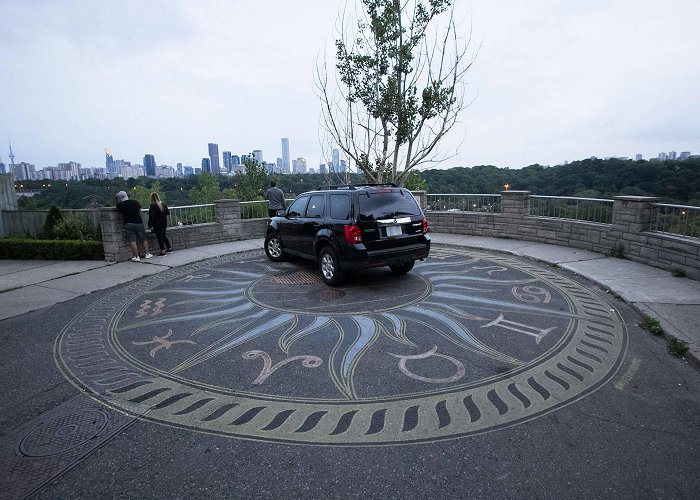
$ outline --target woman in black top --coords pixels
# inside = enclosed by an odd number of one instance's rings
[[[170,242],[166,235],[167,221],[167,217],[169,214],[169,210],[166,204],[162,202],[159,196],[155,191],[150,196],[151,203],[149,209],[148,227],[153,231],[157,238],[160,249],[160,256],[166,255],[166,251],[171,252],[172,250]]]

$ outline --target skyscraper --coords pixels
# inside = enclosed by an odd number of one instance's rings
[[[105,153],[106,171],[111,174],[115,172],[113,156],[111,148],[105,148]]]
[[[229,151],[225,151],[222,153],[223,159],[223,163],[224,169],[226,173],[230,173],[232,169],[232,162],[231,164],[232,153]]]
[[[332,170],[335,172],[339,172],[340,170],[339,150],[337,149],[333,149],[332,152]]]
[[[289,142],[289,138],[281,138],[282,154],[282,173],[290,173],[290,163]]]
[[[155,177],[156,173],[155,168],[156,165],[154,155],[150,154],[146,154],[144,157],[144,168],[146,176],[150,176]]]
[[[221,173],[219,158],[218,144],[213,143],[209,143],[208,148],[210,160],[211,173],[217,175]]]
[[[262,150],[253,150],[253,158],[257,161],[259,165],[262,165],[263,163],[263,154]]]
[[[202,170],[203,172],[212,173],[211,166],[211,162],[210,158],[204,157],[202,160],[201,164]]]

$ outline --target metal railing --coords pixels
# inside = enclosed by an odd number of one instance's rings
[[[427,194],[427,211],[434,211],[465,212],[488,213],[500,213],[501,209],[501,196],[497,194]]]
[[[687,237],[700,238],[700,207],[666,204],[655,204],[658,210],[655,220],[652,225],[652,231],[668,234]]]
[[[168,223],[168,227],[173,227],[187,225],[210,223],[215,222],[215,204],[203,204],[197,205],[169,207]],[[148,225],[148,209],[142,209],[142,218],[145,224]]]
[[[607,224],[612,224],[613,204],[613,200],[609,199],[601,199],[570,197],[565,197],[534,195],[530,195],[530,215],[533,216],[591,222]]]
[[[266,200],[258,200],[256,201],[244,201],[240,203],[241,215],[241,219],[268,218],[268,208]],[[295,199],[285,199],[286,206],[289,206]]]

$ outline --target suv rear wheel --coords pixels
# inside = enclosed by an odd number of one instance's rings
[[[324,247],[319,254],[319,268],[322,278],[327,285],[334,286],[338,286],[344,283],[346,279],[346,275],[341,268],[339,261],[334,251],[328,247]]]
[[[411,271],[414,266],[415,262],[416,261],[411,261],[411,262],[389,266],[391,270],[394,274],[405,274]]]
[[[282,245],[278,234],[273,234],[266,237],[264,247],[267,257],[271,260],[275,262],[279,262],[283,261],[287,258],[282,250]]]

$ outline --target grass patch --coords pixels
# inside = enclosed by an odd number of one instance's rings
[[[672,271],[671,272],[674,277],[686,278],[686,273],[681,269],[677,268],[674,268],[670,270]]]
[[[678,339],[674,336],[670,336],[667,343],[667,351],[675,357],[680,358],[684,356],[688,349],[688,344]]]
[[[642,320],[639,326],[644,329],[648,331],[653,335],[657,336],[661,336],[665,333],[659,321],[646,315],[643,315]]]

